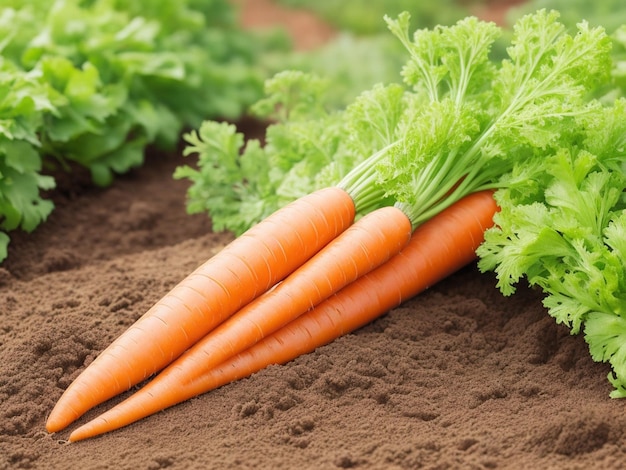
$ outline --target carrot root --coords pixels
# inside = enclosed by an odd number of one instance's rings
[[[69,440],[75,442],[117,429],[164,409],[164,402],[170,406],[252,374],[269,365],[286,363],[370,322],[407,299],[416,295],[474,260],[475,251],[482,242],[484,231],[493,225],[493,215],[498,210],[491,191],[483,191],[466,197],[417,228],[407,246],[383,265],[364,275],[312,309],[254,345],[186,384],[159,390],[160,398],[155,400],[148,394],[144,394],[145,399],[137,400],[136,394],[100,416],[77,429],[71,434]],[[150,383],[143,389],[150,391]]]
[[[250,229],[186,277],[95,359],[65,391],[48,417],[46,427],[49,432],[60,431],[91,408],[117,395],[162,369],[225,319],[283,279],[353,223],[355,214],[354,204],[349,194],[340,188],[331,187],[320,190],[291,203]]]
[[[411,237],[412,228],[410,220],[396,207],[384,207],[366,215],[330,243],[273,289],[244,307],[193,346],[142,389],[128,399],[137,402],[150,401],[141,405],[142,412],[154,412],[182,401],[176,391],[234,355],[246,349],[312,308],[342,288],[384,263],[406,246]]]

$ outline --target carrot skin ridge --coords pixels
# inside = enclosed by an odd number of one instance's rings
[[[467,196],[417,228],[407,246],[383,265],[364,275],[312,309],[244,351],[235,355],[211,370],[185,385],[162,387],[158,390],[161,400],[152,399],[148,393],[140,403],[136,403],[136,394],[73,432],[68,439],[73,442],[88,438],[123,427],[166,408],[254,373],[272,364],[284,364],[367,324],[408,299],[418,294],[475,260],[475,251],[484,239],[484,231],[493,225],[493,216],[498,209],[491,191],[481,191]],[[150,383],[143,390],[151,391]]]
[[[60,431],[91,408],[121,393],[162,369],[229,316],[282,280],[353,223],[355,215],[355,205],[350,195],[340,188],[332,187],[316,191],[287,205],[237,238],[191,273],[155,304],[136,322],[97,357],[65,391],[49,415],[46,425],[48,432]]]

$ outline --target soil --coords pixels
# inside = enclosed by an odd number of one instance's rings
[[[50,195],[57,207],[47,222],[32,234],[14,234],[9,259],[0,266],[0,469],[271,469],[458,469],[623,469],[626,420],[623,401],[609,399],[608,366],[592,362],[583,336],[572,336],[550,318],[541,304],[541,293],[522,286],[515,295],[506,299],[497,292],[493,275],[479,273],[473,263],[365,327],[285,365],[276,365],[105,436],[73,444],[65,443],[71,429],[52,435],[45,432],[45,418],[64,389],[91,360],[182,278],[233,238],[229,233],[213,233],[207,215],[188,216],[185,211],[186,182],[172,179],[173,168],[186,162],[178,151],[168,155],[149,152],[145,166],[121,177],[108,189],[95,189],[83,173],[76,171],[60,179],[59,188]],[[124,398],[120,397],[94,409],[78,422],[85,422]]]

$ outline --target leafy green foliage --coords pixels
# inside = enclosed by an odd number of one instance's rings
[[[361,214],[383,204],[397,203],[417,225],[464,195],[477,190],[497,186],[497,178],[534,151],[556,146],[565,138],[573,120],[590,112],[588,97],[598,84],[606,82],[611,65],[609,53],[611,42],[601,28],[591,28],[583,22],[575,36],[567,33],[556,12],[539,11],[518,21],[506,61],[498,62],[490,59],[490,48],[502,31],[493,24],[468,17],[452,25],[419,30],[409,35],[410,16],[406,12],[386,23],[409,55],[402,70],[403,83],[378,84],[363,92],[342,110],[328,102],[328,91],[335,83],[301,72],[282,72],[266,83],[267,97],[253,107],[261,115],[275,120],[268,129],[264,148],[256,141],[242,149],[241,160],[233,153],[229,160],[229,179],[238,189],[227,199],[208,196],[221,191],[206,174],[221,171],[217,148],[201,146],[206,137],[194,135],[187,154],[199,153],[199,170],[186,169],[176,176],[192,178],[195,187],[190,193],[190,207],[207,209],[220,228],[235,230],[237,234],[292,199],[324,185],[339,185],[350,191]],[[242,173],[247,158],[263,158],[267,166],[266,177]],[[244,212],[247,218],[237,214],[236,207],[244,203],[260,210]],[[261,177],[263,192],[254,192]]]
[[[626,11],[623,0],[606,0],[598,1],[576,0],[529,0],[509,9],[506,18],[506,23],[511,26],[521,17],[538,9],[556,10],[561,13],[561,22],[567,27],[570,32],[575,32],[578,24],[584,19],[592,26],[602,26],[612,38],[614,43],[612,53],[614,61],[613,75],[615,83],[608,83],[597,91],[598,96],[608,94],[607,100],[612,100],[618,92],[623,96],[626,92]]]
[[[516,23],[507,58],[499,64],[488,60],[489,51],[499,32],[495,25],[470,18],[460,21],[455,26],[416,31],[411,41],[407,31],[408,21],[405,15],[390,23],[390,27],[412,55],[403,72],[405,80],[424,103],[400,143],[378,162],[378,170],[387,193],[396,198],[415,224],[420,223],[468,193],[495,186],[497,177],[509,171],[515,163],[534,151],[557,145],[566,135],[572,118],[588,113],[587,97],[592,90],[607,79],[611,64],[609,53],[611,43],[601,28],[590,28],[582,22],[576,35],[569,35],[558,21],[558,13],[542,11],[525,16]]]
[[[619,27],[626,24],[626,11],[622,0],[603,0],[599,1],[575,0],[529,0],[511,8],[507,14],[507,22],[513,24],[521,17],[540,9],[555,10],[561,12],[561,22],[573,32],[576,30],[576,25],[583,19],[589,22],[590,25],[603,27],[610,35]]]
[[[555,320],[568,326],[575,335],[583,327],[593,360],[610,362],[613,370],[609,378],[615,389],[611,395],[615,397],[626,397],[626,205],[626,184],[624,139],[626,135],[626,101],[619,100],[611,106],[597,109],[578,123],[579,135],[568,141],[563,141],[560,148],[551,153],[538,155],[533,163],[517,167],[503,182],[505,187],[495,194],[501,210],[495,217],[496,226],[486,232],[486,241],[479,249],[479,266],[483,271],[494,270],[497,274],[499,288],[506,295],[511,295],[520,279],[526,278],[529,284],[541,287],[545,294],[544,304]]]
[[[42,199],[39,195],[40,190],[50,189],[55,185],[52,178],[41,175],[42,159],[39,153],[39,142],[37,134],[41,126],[43,113],[53,109],[45,89],[36,78],[24,74],[16,73],[13,65],[0,61],[0,260],[6,257],[9,238],[6,232],[19,228],[28,231],[33,230],[49,214],[53,207],[50,201]]]
[[[95,185],[109,185],[115,176],[143,164],[147,145],[170,150],[175,148],[183,129],[198,126],[206,118],[237,118],[262,95],[263,81],[271,73],[262,62],[263,53],[270,45],[287,49],[287,44],[261,38],[239,28],[234,7],[226,0],[139,0],[130,2],[119,0],[6,0],[0,8],[1,93],[0,100],[0,215],[0,261],[6,256],[7,232],[19,228],[30,231],[50,213],[53,204],[40,198],[39,191],[53,187],[54,182],[41,174],[42,168],[56,165],[68,169],[74,164],[89,168]]]
[[[214,230],[229,229],[239,234],[294,198],[307,193],[314,184],[310,179],[333,159],[342,145],[339,115],[328,110],[332,108],[325,100],[328,82],[311,75],[296,71],[284,71],[266,82],[267,97],[254,105],[254,112],[263,117],[277,121],[267,129],[264,147],[255,139],[244,142],[244,136],[231,124],[205,121],[198,131],[192,131],[184,136],[188,144],[184,155],[198,154],[197,170],[189,166],[178,167],[174,177],[190,179],[193,183],[188,192],[188,211],[193,212],[210,211]]]

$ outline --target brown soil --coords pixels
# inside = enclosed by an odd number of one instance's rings
[[[47,469],[310,469],[356,468],[365,469],[432,469],[533,468],[552,469],[623,468],[626,420],[623,401],[609,399],[608,366],[592,363],[583,337],[571,336],[546,315],[539,292],[524,288],[508,299],[496,292],[493,275],[480,275],[473,264],[364,328],[285,365],[269,367],[251,377],[226,386],[100,438],[69,445],[65,443],[69,430],[52,436],[44,431],[45,418],[67,385],[94,357],[182,278],[231,239],[231,235],[213,233],[206,215],[187,216],[184,207],[186,182],[171,179],[173,169],[184,162],[180,155],[150,155],[144,167],[120,178],[109,189],[94,189],[80,172],[65,177],[52,196],[58,206],[48,221],[32,235],[15,235],[9,258],[0,268],[0,468]],[[81,419],[82,423],[120,401],[119,397],[97,408]]]

